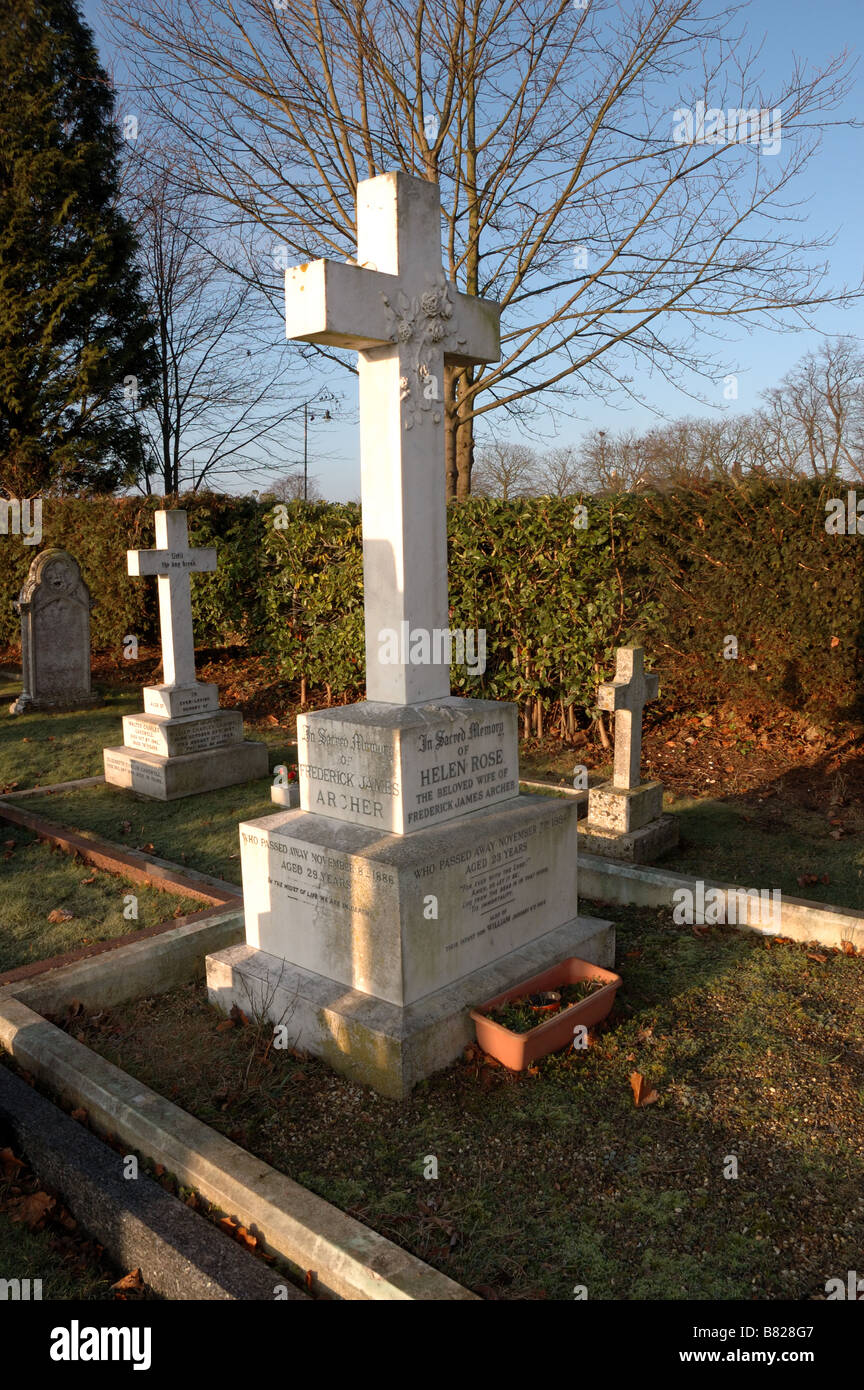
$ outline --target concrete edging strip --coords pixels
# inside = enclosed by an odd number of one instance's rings
[[[72,1038],[14,997],[0,997],[0,1042],[21,1067],[66,1102],[85,1109],[93,1129],[117,1138],[161,1165],[177,1179],[253,1232],[267,1251],[283,1257],[302,1277],[311,1272],[312,1286],[342,1299],[383,1301],[476,1300],[477,1296],[239,1147]]]
[[[59,958],[56,964],[26,980],[0,984],[0,1000],[14,996],[40,1013],[54,1013],[77,1000],[90,1009],[110,1007],[128,1000],[163,993],[184,984],[202,973],[204,955],[241,942],[244,937],[242,908],[230,906],[221,910],[211,909],[203,919],[197,914],[183,923],[171,925],[165,930],[131,942],[123,939],[111,950],[68,963]]]
[[[0,1066],[0,1128],[8,1130],[18,1153],[25,1156],[43,1184],[60,1197],[90,1236],[97,1239],[124,1273],[139,1268],[145,1283],[159,1295],[172,1300],[275,1300],[278,1287],[280,1300],[306,1300],[308,1296],[167,1191],[142,1172],[133,1179],[123,1178],[124,1159],[6,1068]]]

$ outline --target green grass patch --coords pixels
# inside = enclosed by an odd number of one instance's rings
[[[780,889],[784,895],[860,909],[864,906],[864,836],[832,839],[832,827],[825,814],[785,805],[781,814],[772,812],[770,801],[763,811],[731,800],[681,799],[669,807],[679,818],[681,841],[677,849],[662,859],[662,866],[686,874],[750,888]],[[801,884],[797,881],[804,875],[818,881]]]
[[[0,1277],[8,1279],[31,1280],[31,1300],[34,1294],[33,1280],[42,1280],[41,1300],[88,1301],[114,1300],[109,1286],[120,1276],[110,1272],[95,1258],[71,1249],[67,1252],[58,1249],[56,1235],[48,1231],[31,1231],[0,1213]]]
[[[36,839],[30,831],[0,821],[0,877],[3,886],[0,901],[0,973],[12,969],[156,925],[179,914],[195,913],[205,906],[200,900],[169,893],[100,870]],[[48,918],[53,912],[72,913],[71,919],[52,922]],[[134,907],[138,914],[134,919],[123,916]],[[129,895],[135,895],[136,905],[129,902]]]
[[[106,785],[26,798],[26,809],[58,824],[64,824],[131,848],[153,847],[147,851],[156,856],[236,883],[240,882],[239,822],[274,814],[280,810],[270,799],[269,786],[263,779],[169,802],[150,800],[126,790]]]
[[[585,1052],[565,1051],[542,1061],[533,1076],[469,1061],[457,1064],[420,1085],[406,1102],[396,1103],[338,1077],[317,1061],[274,1049],[267,1025],[217,1031],[219,1020],[200,985],[127,1005],[91,1022],[74,1020],[96,1050],[265,1160],[486,1297],[572,1299],[575,1286],[586,1285],[590,1299],[806,1299],[823,1295],[826,1280],[859,1267],[864,1235],[864,959],[835,955],[812,961],[803,947],[771,945],[757,936],[716,927],[701,936],[672,925],[669,910],[615,909],[623,987],[608,1025]],[[637,1110],[628,1078],[641,1072],[660,1098]],[[434,1157],[438,1179],[423,1177]]]

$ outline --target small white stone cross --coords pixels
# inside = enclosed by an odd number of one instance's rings
[[[441,660],[418,665],[409,661],[413,634],[427,632],[434,651],[434,632],[448,630],[446,499],[444,468],[444,367],[499,360],[499,305],[458,292],[441,268],[441,213],[439,185],[395,171],[357,184],[357,264],[320,260],[286,271],[286,337],[358,350],[359,374],[367,700],[411,705],[449,696],[449,663]],[[401,649],[399,660],[381,661],[385,633],[393,633]]]
[[[195,684],[195,658],[192,619],[190,573],[214,571],[217,567],[216,548],[189,549],[187,515],[184,510],[155,511],[156,549],[127,552],[128,572],[134,576],[157,575],[162,651],[163,683],[171,687]]]
[[[617,648],[615,680],[598,687],[598,704],[601,710],[615,713],[614,763],[613,784],[615,788],[626,789],[638,787],[640,782],[642,715],[645,704],[657,697],[659,690],[659,675],[644,671],[644,649],[640,647]]]

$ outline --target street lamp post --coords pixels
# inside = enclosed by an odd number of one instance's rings
[[[304,401],[303,405],[304,417],[304,422],[303,481],[304,487],[303,496],[304,504],[308,499],[308,424],[309,420],[314,421],[316,415],[308,413],[308,406],[314,402]],[[329,421],[331,416],[328,408],[324,412],[323,418]]]

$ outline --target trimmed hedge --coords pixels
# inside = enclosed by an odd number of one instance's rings
[[[864,663],[864,539],[825,533],[825,496],[817,484],[755,482],[662,495],[502,501],[474,498],[449,510],[451,628],[486,628],[487,670],[476,677],[454,667],[453,693],[518,701],[526,727],[574,731],[576,710],[593,708],[598,680],[611,677],[614,648],[625,641],[643,641],[664,677],[664,694],[687,704],[752,681],[794,706],[829,690],[837,704],[854,701]],[[184,498],[193,545],[218,545],[219,568],[192,581],[196,639],[200,645],[239,644],[273,657],[286,681],[306,698],[348,700],[363,696],[362,551],[359,508],[354,504],[306,504],[200,494]],[[157,635],[156,586],[126,574],[125,550],[153,545],[152,513],[160,499],[99,499],[43,499],[43,546],[65,547],[77,557],[96,604],[91,618],[94,647],[119,649],[127,632],[149,641]],[[18,626],[11,605],[37,549],[0,535],[0,645],[18,641]],[[733,634],[739,642],[738,663],[723,659],[724,639]]]

